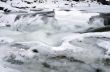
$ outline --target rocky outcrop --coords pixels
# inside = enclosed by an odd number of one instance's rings
[[[99,2],[103,4],[104,5],[110,5],[110,2],[105,0],[97,0],[97,2]]]

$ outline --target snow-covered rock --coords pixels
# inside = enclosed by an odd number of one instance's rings
[[[109,15],[110,14],[99,14],[102,13],[109,13],[109,6],[105,6],[97,4],[96,2],[88,3],[83,1],[81,2],[77,2],[71,1],[73,2],[65,1],[47,1],[42,3],[36,2],[33,0],[22,0],[24,1],[18,0],[19,1],[14,0],[12,1],[7,1],[5,4],[4,2],[0,2],[0,7],[4,7],[3,8],[0,15],[0,71],[3,72],[74,72],[109,72],[110,70],[109,65],[110,67],[110,60],[109,56],[110,52],[109,46],[110,46]],[[106,30],[100,30],[99,28],[104,29],[108,28],[108,32],[100,32]],[[7,10],[11,10],[11,12],[4,13],[2,12],[7,9]],[[97,27],[99,30],[97,33]]]

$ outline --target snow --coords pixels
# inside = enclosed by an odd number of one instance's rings
[[[29,5],[19,0],[17,1],[15,0],[11,2],[9,1],[6,3],[0,2],[0,6],[11,9],[13,11],[11,12],[6,14],[4,13],[0,13],[0,70],[4,72],[56,72],[74,72],[72,71],[79,72],[96,72],[98,68],[105,72],[109,72],[110,70],[109,66],[109,61],[107,61],[108,63],[102,61],[105,59],[109,58],[110,51],[109,46],[110,48],[110,31],[104,32],[89,32],[89,30],[98,28],[105,27],[104,22],[104,18],[100,16],[100,13],[110,13],[109,9],[110,7],[110,6],[106,6],[100,5],[95,2],[88,4],[90,3],[82,2],[72,2],[75,4],[74,7],[71,7],[71,2],[66,2],[60,1],[55,4],[51,1],[42,3],[34,3]],[[15,8],[12,6],[21,7],[30,7],[26,9],[21,9]],[[31,7],[36,6],[36,9]],[[105,67],[107,63],[108,67]],[[69,5],[64,5],[65,3]],[[29,0],[32,1],[34,0]],[[12,4],[13,6],[10,5]],[[90,19],[92,18],[93,20]]]
[[[0,43],[11,43],[15,40],[5,37],[7,38],[3,37],[0,37]]]
[[[109,49],[110,45],[110,42],[108,41],[102,41],[98,43],[98,45],[106,50],[106,54],[107,56],[105,57],[109,57],[110,51],[110,47]]]
[[[13,69],[1,66],[0,67],[1,72],[16,72],[14,71],[19,72],[20,72],[20,71]]]

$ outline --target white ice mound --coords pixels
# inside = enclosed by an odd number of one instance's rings
[[[30,72],[31,71],[36,72],[36,70],[40,72],[42,68],[44,71],[50,70],[48,71],[51,72],[51,70],[55,71],[64,72],[66,69],[69,72],[73,71],[75,68],[80,67],[82,68],[80,69],[75,70],[79,72],[80,72],[88,70],[87,72],[93,72],[96,70],[94,69],[100,68],[105,71],[106,69],[104,65],[102,65],[106,63],[102,61],[105,56],[106,56],[104,48],[101,47],[104,47],[106,43],[107,48],[109,46],[110,36],[110,32],[104,32],[102,33],[93,33],[79,34],[73,33],[68,35],[61,38],[62,40],[62,41],[61,45],[56,47],[48,44],[44,42],[36,41],[27,41],[23,42],[17,41],[19,42],[15,41],[16,42],[9,44],[11,45],[6,47],[10,47],[10,52],[9,52],[6,50],[8,53],[9,54],[3,54],[5,55],[0,58],[4,60],[6,66],[18,69],[19,71],[23,67],[22,71],[26,71]],[[27,67],[27,66],[31,68],[30,71]],[[5,47],[3,46],[2,46],[0,47]],[[110,72],[108,71],[107,71],[105,72]],[[37,68],[34,67],[36,66]],[[65,63],[66,61],[66,65]],[[69,70],[68,68],[69,66]],[[102,43],[103,42],[105,43]],[[100,44],[97,44],[98,43]],[[2,52],[2,49],[1,50]],[[90,69],[87,69],[88,68]]]
[[[3,44],[8,43],[9,44],[14,42],[14,40],[10,38],[6,37],[0,37],[0,44]]]
[[[106,54],[108,58],[110,54],[110,41],[102,41],[98,43],[98,45],[106,50]]]

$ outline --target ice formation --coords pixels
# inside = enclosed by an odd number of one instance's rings
[[[36,8],[33,7],[37,5],[34,3],[32,4],[27,4],[19,0],[17,2],[16,0],[11,2],[7,0],[7,3],[0,2],[0,6],[5,8],[1,10],[0,17],[0,71],[3,72],[74,72],[109,72],[110,70],[110,48],[109,50],[110,45],[109,18],[109,14],[103,14],[105,13],[109,13],[109,6],[98,5],[96,2],[91,3],[91,7],[89,7],[87,3],[83,2],[78,2],[80,3],[72,2],[76,4],[74,7],[70,7],[70,3],[66,1],[62,3],[62,1],[55,4],[49,3],[51,2],[38,3],[38,4]],[[10,12],[4,12],[5,9],[10,10]],[[32,1],[34,0],[30,0],[30,3]],[[106,9],[106,11],[101,9]],[[107,32],[102,32],[102,31],[106,31]],[[60,5],[58,4],[61,3]]]

